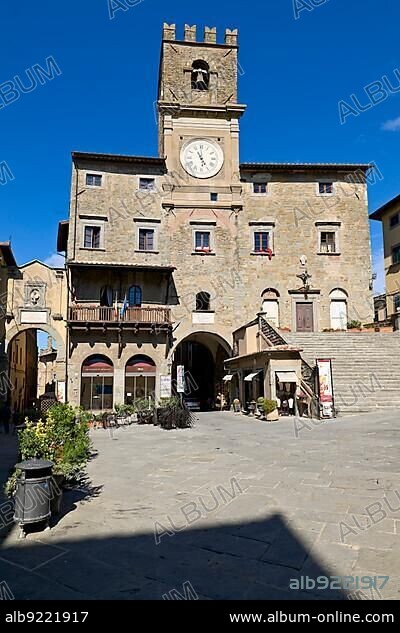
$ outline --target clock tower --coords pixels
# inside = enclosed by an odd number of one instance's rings
[[[159,155],[165,157],[168,171],[174,182],[174,196],[183,200],[190,196],[191,202],[199,201],[205,203],[210,200],[210,192],[220,202],[230,206],[240,194],[239,157],[239,120],[245,110],[245,106],[238,103],[237,95],[238,79],[238,31],[226,29],[224,43],[217,43],[216,29],[205,27],[203,41],[197,41],[196,26],[185,26],[183,40],[177,40],[175,25],[164,24],[160,67],[158,104],[159,126]]]

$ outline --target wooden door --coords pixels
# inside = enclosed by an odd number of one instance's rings
[[[302,303],[296,303],[296,332],[313,332],[314,330],[313,308],[313,304],[308,302]]]

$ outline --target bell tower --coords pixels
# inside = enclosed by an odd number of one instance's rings
[[[245,110],[245,106],[238,103],[238,30],[226,29],[224,43],[218,43],[216,28],[205,27],[202,41],[197,41],[197,27],[185,25],[183,39],[178,40],[175,25],[164,24],[161,53],[158,98],[159,134],[159,154],[166,157],[168,170],[181,177],[190,185],[228,185],[239,180],[239,120]]]

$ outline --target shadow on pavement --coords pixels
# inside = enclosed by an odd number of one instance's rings
[[[301,578],[309,577],[315,580],[318,576],[332,576],[330,570],[310,554],[310,549],[278,513],[259,521],[243,522],[201,529],[185,528],[175,533],[168,527],[169,533],[157,531],[160,541],[157,546],[154,534],[118,535],[104,533],[107,529],[102,522],[106,517],[99,516],[99,532],[91,538],[73,537],[74,524],[69,526],[70,533],[59,541],[56,530],[38,542],[39,534],[20,542],[9,542],[0,551],[0,580],[6,581],[17,599],[95,599],[158,600],[178,592],[184,597],[184,588],[190,586],[190,593],[202,599],[248,600],[252,599],[275,600],[316,600],[321,599],[344,600],[347,594],[339,590],[321,590],[301,588]],[[291,590],[295,582],[299,588]]]

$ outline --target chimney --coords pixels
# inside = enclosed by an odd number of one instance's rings
[[[163,28],[163,40],[175,40],[176,38],[176,25],[174,24],[168,25],[170,24],[164,23]]]
[[[226,29],[225,36],[225,43],[226,45],[237,46],[238,44],[238,29],[230,30],[232,29]]]
[[[187,41],[196,42],[196,25],[190,26],[186,24],[185,23],[184,34],[184,40]]]
[[[204,42],[207,43],[215,44],[216,43],[217,35],[216,27],[214,27],[210,28],[206,26],[204,30]]]

